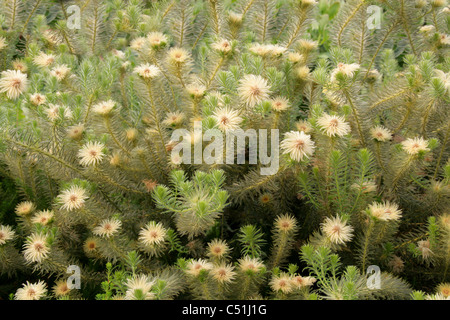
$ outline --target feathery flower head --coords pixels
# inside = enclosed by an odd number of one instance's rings
[[[311,286],[316,282],[316,278],[310,276],[302,277],[301,275],[297,275],[292,278],[293,285],[299,289],[300,289],[307,286]]]
[[[98,247],[98,240],[95,238],[88,238],[84,243],[83,248],[85,252],[89,255],[90,255],[96,251]]]
[[[192,260],[187,264],[187,268],[186,273],[196,277],[199,276],[202,271],[208,271],[212,269],[213,269],[213,264],[203,259],[199,259],[197,260]]]
[[[239,25],[241,24],[243,19],[243,15],[232,11],[229,11],[228,15],[228,19],[230,23],[235,25]]]
[[[301,0],[301,6],[307,8],[308,8],[317,4],[316,0]]]
[[[62,203],[61,209],[64,210],[71,211],[79,209],[84,207],[86,199],[88,199],[87,192],[84,188],[74,185],[68,189],[64,190],[61,195],[58,196],[58,200]]]
[[[41,67],[47,67],[54,63],[55,61],[55,56],[52,54],[47,54],[43,52],[39,52],[41,53],[33,58],[33,63]]]
[[[43,297],[44,297],[47,292],[46,285],[43,281],[40,281],[36,283],[29,283],[27,280],[26,284],[23,284],[23,287],[18,289],[15,295],[15,300],[39,300]]]
[[[275,98],[271,100],[271,106],[274,111],[281,112],[286,110],[290,107],[289,100],[286,98],[280,96]]]
[[[112,100],[107,100],[109,101],[103,101],[93,106],[93,112],[99,115],[103,115],[104,116],[109,115],[113,108],[115,107],[116,103],[116,102]]]
[[[301,161],[305,158],[309,158],[314,152],[315,147],[314,143],[315,142],[311,140],[311,136],[306,134],[302,130],[301,132],[297,131],[289,131],[291,132],[285,133],[285,137],[279,146],[284,150],[282,154],[288,154],[293,160],[297,161]]]
[[[275,228],[280,232],[286,233],[295,230],[297,227],[297,222],[295,218],[293,216],[289,215],[280,215],[275,221]]]
[[[262,77],[258,75],[249,74],[244,76],[244,78],[240,80],[240,84],[238,88],[238,92],[240,97],[244,103],[251,107],[253,107],[264,100],[266,100],[269,98],[270,90],[267,80]]]
[[[323,132],[327,135],[331,137],[337,136],[341,137],[348,134],[351,131],[350,126],[343,117],[335,115],[331,115],[324,113],[317,121],[318,124]]]
[[[300,120],[295,124],[298,131],[303,131],[305,133],[309,133],[312,129],[312,128],[311,124],[307,121],[303,120]]]
[[[16,100],[23,92],[25,92],[28,87],[28,82],[27,75],[18,70],[8,70],[2,72],[2,76],[0,80],[0,93],[5,92],[8,99]]]
[[[321,228],[323,232],[330,241],[335,244],[343,244],[351,240],[353,236],[353,227],[349,225],[348,226],[346,221],[342,221],[341,217],[337,216],[332,218],[327,217],[323,223],[321,224]]]
[[[294,288],[292,279],[289,275],[285,273],[281,273],[281,274],[277,276],[273,276],[269,284],[272,290],[276,292],[280,291],[284,293],[285,294],[292,292]]]
[[[431,6],[436,8],[441,7],[443,7],[447,5],[447,0],[431,0],[430,2]]]
[[[167,232],[167,231],[160,222],[151,221],[140,231],[139,236],[139,241],[145,246],[152,247],[157,246],[164,242],[166,240]]]
[[[225,39],[221,39],[212,44],[212,48],[220,53],[225,54],[225,55],[231,52],[232,50],[232,46],[231,42]]]
[[[368,209],[370,214],[375,217],[383,221],[394,220],[396,221],[400,219],[402,215],[402,211],[399,209],[397,204],[388,201],[381,203],[375,202],[370,205],[369,205]]]
[[[429,258],[434,254],[432,250],[430,249],[431,245],[429,239],[425,239],[427,240],[421,240],[417,242],[417,247],[421,253],[422,254],[422,258],[425,260]]]
[[[420,152],[425,152],[430,150],[428,147],[428,141],[424,139],[421,137],[417,137],[415,138],[410,138],[406,140],[401,143],[404,150],[410,155],[415,155],[419,153]]]
[[[267,56],[270,52],[270,48],[268,45],[256,43],[255,44],[251,44],[253,45],[249,47],[249,51],[256,55],[263,57]]]
[[[26,73],[28,69],[28,68],[25,62],[21,61],[23,60],[15,59],[12,64],[14,69],[23,72],[21,73]]]
[[[53,122],[59,119],[71,119],[73,118],[73,114],[71,110],[69,108],[54,104],[49,104],[47,108],[44,110],[49,120]]]
[[[152,48],[158,48],[162,47],[166,45],[168,41],[167,37],[162,33],[160,32],[150,32],[147,36],[148,43],[149,43]]]
[[[61,81],[66,78],[67,74],[69,73],[71,69],[66,66],[68,65],[63,64],[55,67],[51,70],[50,74],[55,77],[59,81]]]
[[[13,239],[15,234],[11,226],[0,225],[0,246],[4,244],[8,241]]]
[[[445,298],[449,298],[450,296],[450,283],[440,283],[437,288],[437,292],[438,294],[442,294]]]
[[[305,56],[297,52],[290,52],[288,55],[288,60],[293,63],[305,62]]]
[[[189,84],[191,85],[187,85],[186,88],[187,93],[192,97],[190,98],[200,98],[204,96],[206,91],[206,87],[204,85],[194,84]]]
[[[450,300],[450,297],[446,297],[442,294],[441,293],[437,293],[435,294],[428,294],[425,296],[425,300]]]
[[[125,296],[125,300],[151,300],[155,298],[155,294],[151,291],[153,284],[154,286],[154,281],[151,281],[146,275],[140,274],[142,275],[137,275],[127,280],[126,287],[127,285],[127,290]]]
[[[136,140],[136,139],[138,135],[138,130],[135,128],[127,128],[125,132],[126,139],[131,142]]]
[[[260,44],[256,43],[249,47],[249,51],[256,55],[263,57],[269,56],[274,57],[280,56],[281,55],[288,50],[286,49],[288,48],[279,45],[267,44]]]
[[[26,201],[18,204],[15,209],[16,214],[20,216],[24,216],[28,215],[34,211],[36,207],[34,203],[30,201]]]
[[[431,25],[424,25],[426,26],[422,26],[419,30],[420,32],[425,34],[428,35],[435,31],[435,26]]]
[[[82,138],[84,130],[84,125],[80,124],[82,125],[76,125],[72,126],[67,129],[67,134],[71,139],[75,140],[79,140]]]
[[[47,258],[50,251],[49,246],[47,242],[47,236],[44,234],[38,233],[34,233],[29,237],[24,245],[24,257],[27,262],[36,262],[40,263],[43,260]]]
[[[301,80],[306,80],[308,79],[310,75],[310,71],[311,71],[309,67],[307,66],[301,66],[295,69],[295,75]]]
[[[450,36],[446,34],[439,34],[439,41],[441,45],[448,45],[446,46],[450,45]]]
[[[78,157],[82,159],[80,159],[80,164],[84,166],[96,165],[100,163],[103,159],[105,155],[103,151],[105,147],[105,145],[99,142],[95,141],[96,142],[89,141],[80,149],[78,153]]]
[[[222,265],[214,267],[211,271],[212,277],[220,283],[229,283],[233,281],[237,273],[233,271],[235,267],[230,264],[228,265]]]
[[[370,135],[371,133],[372,138],[380,142],[385,142],[392,139],[392,133],[386,128],[382,126],[376,126],[370,130]]]
[[[450,230],[450,214],[446,213],[444,213],[439,217],[439,221],[442,226],[443,227],[448,230]]]
[[[287,51],[287,48],[279,45],[269,45],[271,55],[277,57],[275,56],[280,56]]]
[[[160,75],[161,71],[156,65],[151,65],[147,63],[136,67],[134,70],[134,73],[136,73],[141,77],[145,79],[152,79]]]
[[[238,111],[237,110],[233,110],[227,107],[222,107],[224,108],[218,108],[214,111],[213,116],[213,117],[216,121],[219,128],[223,131],[238,129],[240,124],[243,120],[239,115]]]
[[[60,280],[56,282],[52,289],[53,292],[56,297],[60,297],[68,295],[71,290],[68,285],[67,282],[68,281]]]
[[[46,101],[46,97],[43,95],[39,93],[35,93],[31,95],[30,96],[30,101],[33,105],[38,106],[44,104]]]
[[[307,52],[309,52],[317,49],[319,45],[317,41],[306,39],[300,39],[298,42],[299,47],[302,51]]]
[[[134,39],[130,42],[130,48],[135,50],[137,51],[141,50],[143,46],[146,41],[146,38],[142,37],[138,37]]]
[[[109,219],[106,219],[101,222],[98,226],[93,229],[93,233],[96,235],[103,237],[107,237],[108,238],[112,236],[116,233],[118,232],[122,225],[122,223],[120,220],[113,218]]]
[[[168,54],[167,59],[170,64],[179,65],[181,65],[187,62],[190,56],[187,50],[186,50],[182,48],[174,47],[169,50]]]
[[[170,127],[177,127],[181,125],[183,123],[184,119],[184,114],[181,112],[177,112],[171,112],[167,114],[166,119],[162,123]]]
[[[359,191],[364,194],[370,193],[372,192],[376,192],[377,188],[377,186],[375,182],[371,180],[365,180],[367,181],[363,181],[362,184],[356,182],[351,185],[351,189]]]
[[[360,69],[360,65],[355,63],[351,64],[338,63],[336,68],[332,71],[331,76],[331,82],[335,82],[336,81],[336,77],[339,75],[343,76],[347,78],[353,78],[356,71]]]
[[[31,222],[35,224],[40,224],[45,226],[46,225],[50,222],[51,222],[54,216],[54,214],[52,210],[44,210],[37,212],[35,216],[31,219]]]
[[[222,258],[226,256],[229,253],[230,249],[226,242],[223,240],[217,239],[213,239],[208,245],[208,251],[207,255],[210,257],[218,258]]]
[[[257,258],[252,258],[249,256],[245,256],[245,257],[241,259],[238,261],[240,270],[244,272],[250,272],[257,273],[261,272],[264,268],[264,264]]]

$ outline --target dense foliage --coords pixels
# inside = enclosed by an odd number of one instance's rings
[[[5,299],[447,299],[450,295],[450,110],[449,8],[446,0],[164,0],[68,0],[2,0],[0,15],[0,296]],[[228,132],[253,129],[268,142],[264,151],[250,140],[231,154],[231,162],[184,161],[194,159],[200,139],[200,153],[212,149]],[[251,162],[253,155],[262,160],[279,141],[279,162],[274,174],[261,174],[271,163]],[[193,153],[173,154],[182,144],[171,135],[181,129]],[[79,270],[81,288],[73,288],[70,271]],[[225,149],[216,148],[215,160],[230,156]],[[198,129],[216,133],[215,140],[203,138]],[[373,276],[379,280],[379,286],[370,286]],[[372,274],[371,267],[377,266],[381,272]],[[276,161],[274,150],[268,160]]]

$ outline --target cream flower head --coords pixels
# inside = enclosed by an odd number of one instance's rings
[[[33,63],[41,67],[47,67],[54,63],[55,61],[55,56],[52,54],[47,54],[43,52],[39,52],[41,53],[33,58]]]
[[[285,133],[285,137],[281,143],[280,147],[284,150],[282,154],[288,154],[293,160],[297,161],[301,161],[305,158],[309,158],[314,152],[315,146],[314,141],[311,140],[311,136],[306,134],[302,130],[301,132],[295,131],[289,131],[291,132]]]
[[[46,100],[46,96],[39,93],[35,93],[31,95],[30,96],[30,101],[33,105],[38,106],[44,104],[45,104]]]
[[[203,271],[208,271],[212,269],[213,269],[213,264],[203,259],[199,259],[197,260],[193,260],[188,263],[186,273],[196,277],[197,276]]]
[[[338,216],[331,218],[327,217],[321,225],[322,231],[331,242],[335,244],[343,244],[351,240],[353,236],[353,227],[349,225]]]
[[[272,290],[276,292],[280,291],[284,293],[285,294],[291,293],[294,289],[294,285],[291,276],[285,273],[282,273],[278,276],[273,276],[269,284]]]
[[[381,220],[387,221],[390,220],[394,220],[396,221],[400,219],[402,215],[402,211],[399,209],[397,204],[388,201],[381,203],[375,202],[370,205],[369,205],[368,209],[371,215]]]
[[[54,212],[51,210],[44,210],[36,213],[36,214],[31,220],[32,223],[37,224],[46,225],[50,222],[51,222],[54,216]]]
[[[290,108],[289,100],[286,98],[280,96],[273,99],[272,98],[271,104],[272,110],[279,112],[285,111]]]
[[[240,81],[240,84],[238,88],[238,92],[240,97],[244,103],[251,107],[253,107],[264,100],[266,100],[269,98],[270,90],[267,80],[262,77],[258,75],[249,74],[244,76]]]
[[[341,137],[348,134],[351,131],[350,126],[343,117],[335,115],[331,115],[324,113],[317,121],[317,123],[325,134],[331,137],[337,136]]]
[[[155,48],[159,48],[162,47],[167,44],[168,40],[166,36],[163,33],[159,32],[150,32],[147,36],[148,43],[149,43],[151,47]]]
[[[151,300],[155,298],[155,294],[151,291],[153,284],[154,286],[154,281],[152,281],[145,275],[137,275],[129,279],[128,279],[126,284],[127,290],[125,296],[125,300]]]
[[[415,155],[419,153],[420,152],[425,152],[430,150],[428,147],[428,141],[424,139],[421,137],[417,137],[415,138],[411,138],[407,139],[401,143],[402,146],[405,151],[410,155]]]
[[[78,153],[78,157],[80,158],[80,164],[84,166],[97,165],[102,161],[105,156],[105,154],[103,151],[105,147],[106,146],[102,143],[96,141],[94,142],[89,141],[91,142],[88,142],[80,149]]]
[[[155,78],[160,75],[161,71],[156,65],[151,65],[147,63],[145,64],[140,65],[134,69],[134,73],[136,73],[141,77],[145,79],[151,79]]]
[[[29,283],[27,280],[26,284],[23,284],[23,287],[18,289],[14,297],[16,301],[17,300],[39,300],[46,295],[47,291],[46,284],[42,281],[40,281],[36,283]]]
[[[33,212],[36,208],[35,204],[33,202],[29,201],[25,201],[18,204],[15,209],[15,213],[20,216],[26,216]]]
[[[106,116],[110,114],[113,109],[116,105],[116,102],[110,99],[111,100],[103,101],[98,103],[93,106],[93,112],[99,115],[101,115]]]
[[[71,69],[66,66],[68,65],[63,64],[55,67],[51,70],[50,74],[55,77],[59,81],[61,81],[66,78]]]
[[[15,234],[14,230],[10,226],[0,225],[0,246],[13,239]]]
[[[47,242],[47,236],[43,234],[39,233],[34,233],[28,238],[24,246],[24,257],[27,262],[36,262],[40,263],[41,262],[48,257],[48,255],[50,252],[50,248]]]
[[[73,185],[69,189],[65,190],[58,196],[58,200],[62,203],[61,209],[71,211],[75,210],[80,209],[85,206],[85,202],[88,198],[86,189]]]
[[[379,142],[385,142],[392,139],[392,134],[389,130],[382,126],[376,126],[370,130],[370,133],[373,139],[377,140]]]
[[[228,265],[221,265],[214,267],[211,271],[212,277],[217,281],[220,283],[232,283],[237,273],[233,271],[235,267],[230,264]]]
[[[213,116],[213,117],[216,121],[219,128],[223,131],[238,129],[240,124],[243,120],[239,115],[238,111],[237,110],[233,110],[227,107],[222,107],[224,108],[219,108],[214,111]]]
[[[167,231],[160,222],[151,221],[140,231],[139,236],[139,241],[146,247],[152,247],[157,246],[163,243],[166,239],[167,235]]]
[[[94,234],[99,236],[108,238],[112,236],[116,233],[118,232],[122,225],[122,223],[120,220],[113,218],[109,219],[107,219],[102,221],[98,226],[93,229]]]
[[[0,79],[0,93],[5,92],[8,99],[15,100],[23,93],[27,90],[29,82],[27,78],[27,74],[22,73],[21,71],[15,70],[8,70],[2,72],[2,76]]]

